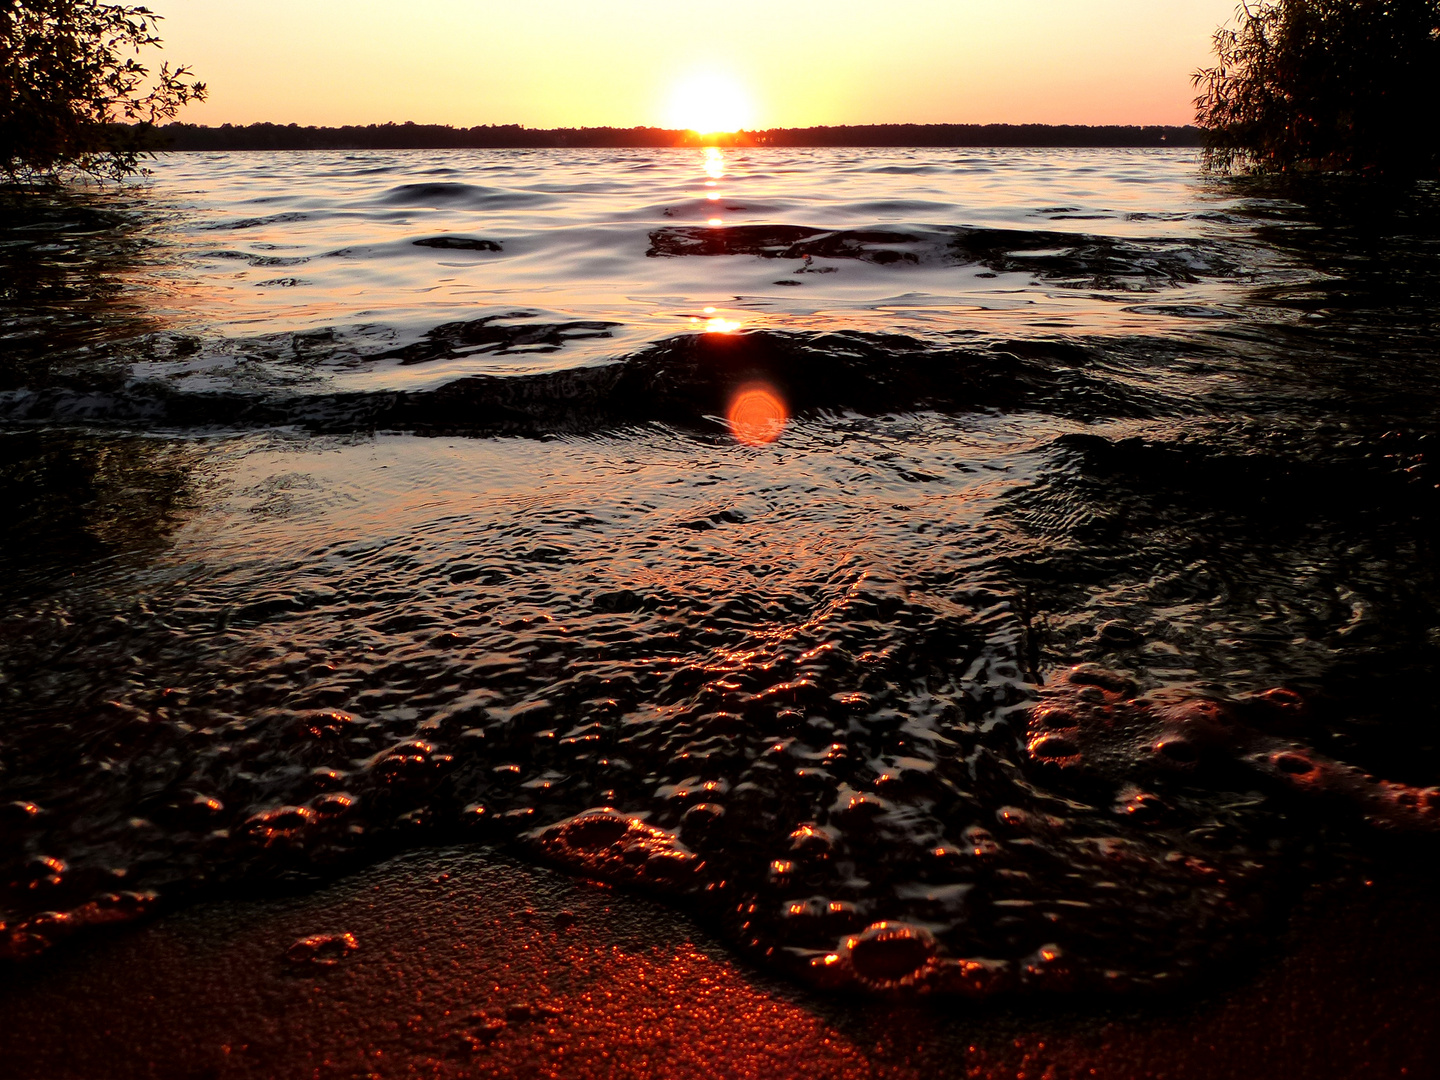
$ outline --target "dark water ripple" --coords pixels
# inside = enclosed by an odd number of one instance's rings
[[[14,959],[197,894],[303,886],[402,847],[470,838],[675,899],[754,955],[822,986],[970,994],[1167,987],[1237,964],[1259,951],[1298,888],[1366,860],[1430,855],[1440,818],[1434,678],[1440,641],[1433,338],[1438,282],[1431,192],[1366,196],[1337,184],[1284,192],[1202,180],[1182,155],[885,152],[708,158],[650,153],[204,157],[163,163],[154,188],[26,201],[0,232],[5,363],[0,381],[0,703],[0,952]],[[789,413],[775,442],[747,438],[724,418],[739,392],[761,386]]]

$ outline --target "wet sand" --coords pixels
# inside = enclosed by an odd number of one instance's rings
[[[1434,872],[1413,871],[1335,885],[1303,904],[1268,955],[1211,990],[1165,1001],[1109,1003],[1062,1000],[980,1006],[954,999],[906,1003],[823,999],[759,974],[716,944],[701,927],[652,902],[473,848],[411,853],[307,896],[204,904],[8,974],[11,985],[0,992],[0,1076],[18,1078],[574,1077],[1041,1078],[1432,1077],[1440,1060],[1440,940]],[[359,947],[330,966],[295,957],[294,943],[310,935],[352,933]]]

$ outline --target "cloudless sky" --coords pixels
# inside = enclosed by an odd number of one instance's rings
[[[191,122],[338,124],[413,120],[460,125],[518,123],[536,127],[612,125],[690,126],[675,110],[676,87],[699,78],[746,127],[899,122],[1187,123],[1193,118],[1191,72],[1208,61],[1211,33],[1233,15],[1236,0],[489,0],[151,0],[161,16],[166,58],[191,64],[210,85],[211,99],[181,116]]]

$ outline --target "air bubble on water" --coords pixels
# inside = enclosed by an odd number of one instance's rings
[[[1184,737],[1171,735],[1161,739],[1154,744],[1153,751],[1169,764],[1184,767],[1194,766],[1199,760],[1200,754],[1192,741]]]
[[[1286,752],[1275,755],[1273,759],[1274,764],[1281,772],[1294,777],[1298,777],[1315,773],[1317,769],[1315,763],[1301,753],[1295,752]]]
[[[359,948],[358,940],[352,932],[315,934],[298,939],[286,950],[285,959],[292,964],[320,967],[334,967]]]
[[[681,838],[689,845],[702,844],[714,836],[725,816],[725,808],[717,803],[704,802],[691,805],[681,817],[679,828]]]
[[[474,802],[464,805],[459,814],[459,824],[463,829],[472,830],[479,830],[489,824],[493,817],[489,809],[484,803]]]
[[[936,941],[928,929],[917,925],[893,921],[882,921],[873,924],[861,933],[847,937],[837,951],[841,963],[848,967],[857,981],[871,989],[882,990],[912,987],[924,981],[930,970],[938,948]]]
[[[387,749],[374,757],[368,765],[368,770],[378,783],[386,786],[401,787],[421,784],[433,778],[436,771],[454,759],[450,756],[437,754],[435,746],[423,740],[406,740]]]
[[[25,880],[30,888],[59,886],[69,866],[65,860],[52,856],[40,855],[32,858],[25,864]]]
[[[244,822],[241,832],[244,837],[265,847],[292,842],[302,838],[306,830],[317,818],[316,811],[307,806],[281,806],[254,814]]]
[[[802,824],[792,831],[788,839],[789,849],[797,860],[808,862],[815,862],[829,858],[836,841],[837,830],[810,822]]]
[[[1031,723],[1033,727],[1061,730],[1077,726],[1079,719],[1074,712],[1063,707],[1055,706],[1039,706],[1033,711]]]
[[[334,768],[322,766],[318,766],[310,770],[308,778],[311,790],[326,791],[344,787],[348,774]]]
[[[608,806],[587,811],[537,831],[530,838],[530,842],[541,855],[568,868],[603,878],[650,885],[664,889],[687,888],[694,883],[704,863],[673,832],[647,823],[639,818],[623,815]]]
[[[1002,854],[1003,850],[1000,844],[991,831],[982,826],[977,825],[966,828],[962,833],[963,846],[974,859],[984,861],[993,860]]]
[[[603,808],[582,814],[552,827],[549,833],[559,843],[576,852],[599,851],[615,844],[629,833],[632,822],[627,817],[607,808]]]
[[[299,737],[317,740],[332,740],[353,734],[361,725],[355,716],[344,711],[333,710],[315,710],[296,717],[292,730]]]
[[[1063,948],[1054,942],[1039,947],[1019,964],[1020,981],[1029,988],[1057,992],[1065,992],[1075,988],[1076,974]]]
[[[830,811],[833,818],[847,829],[862,828],[890,809],[890,803],[881,797],[865,792],[856,792],[847,785],[842,784]]]
[[[1014,806],[1002,806],[994,813],[997,824],[1015,833],[1027,833],[1033,830],[1037,823],[1035,815],[1023,808]]]
[[[536,810],[532,807],[519,807],[500,813],[495,819],[500,827],[513,830],[525,828],[532,824],[536,816]]]
[[[1061,734],[1047,733],[1031,740],[1027,750],[1034,759],[1060,764],[1079,760],[1080,752],[1079,748],[1073,740]]]
[[[350,813],[355,809],[357,801],[356,797],[346,792],[335,791],[326,793],[316,797],[311,804],[316,813],[327,818],[333,818]]]

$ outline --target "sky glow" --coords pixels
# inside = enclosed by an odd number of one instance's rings
[[[1211,33],[1233,14],[1234,0],[823,0],[695,2],[683,0],[538,0],[244,0],[155,0],[169,59],[191,64],[211,87],[211,101],[184,112],[187,122],[337,124],[406,121],[455,124],[518,123],[533,127],[737,124],[752,128],[852,123],[1187,123],[1193,118],[1191,73],[1208,60]]]
[[[753,127],[754,108],[748,93],[738,80],[722,72],[699,71],[681,78],[671,91],[669,104],[661,120],[662,126],[694,130],[700,133],[724,132]]]

